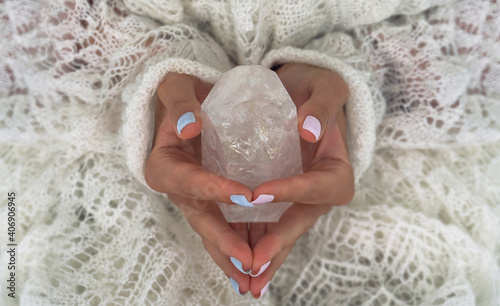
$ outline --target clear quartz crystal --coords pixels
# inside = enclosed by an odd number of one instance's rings
[[[295,105],[275,72],[264,67],[252,65],[253,66],[239,66],[222,75],[206,98],[202,105],[202,164],[207,170],[246,185],[252,190],[260,184],[270,180],[288,177],[302,173],[302,168],[299,135],[297,129],[297,117]],[[220,209],[228,222],[276,222],[292,203],[286,202],[279,203],[259,204],[249,208],[232,204],[218,203]]]

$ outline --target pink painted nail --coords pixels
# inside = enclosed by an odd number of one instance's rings
[[[263,297],[262,296],[267,292],[268,287],[270,283],[270,280],[261,290],[259,299]]]
[[[259,271],[256,275],[254,275],[251,273],[249,274],[253,277],[257,277],[263,273],[269,266],[271,262],[270,260],[269,262],[268,262],[261,267]]]
[[[253,204],[264,204],[272,202],[274,199],[274,195],[262,194],[258,196],[259,197],[250,203]]]
[[[321,132],[321,124],[318,119],[312,116],[307,116],[303,123],[303,128],[309,131],[315,136],[316,140],[318,140]]]

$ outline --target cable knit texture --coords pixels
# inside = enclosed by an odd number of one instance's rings
[[[54,1],[0,0],[0,169],[0,188],[5,208],[7,191],[17,192],[17,299],[7,297],[6,286],[0,286],[1,304],[42,305],[392,305],[500,305],[500,54],[500,4],[495,0],[427,1],[411,0],[361,1],[123,0]],[[313,228],[296,242],[294,249],[271,282],[268,293],[258,302],[233,292],[226,277],[204,250],[200,240],[166,196],[152,191],[144,182],[144,165],[151,146],[155,90],[168,72],[188,73],[213,84],[221,74],[237,65],[260,64],[269,67],[290,61],[308,63],[336,71],[343,77],[352,92],[346,107],[350,156],[356,176],[356,195],[352,202],[320,218]],[[7,230],[7,209],[0,211],[0,229]],[[3,277],[7,274],[8,253],[1,253]]]

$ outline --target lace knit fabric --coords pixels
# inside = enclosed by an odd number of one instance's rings
[[[500,305],[500,42],[500,4],[493,0],[431,1],[254,1],[166,0],[50,1],[4,0],[0,2],[0,157],[0,190],[3,195],[12,190],[17,191],[18,217],[17,300],[8,299],[5,285],[0,287],[1,304],[42,305],[62,304],[101,305],[361,305]],[[239,64],[260,64],[267,67],[291,61],[308,63],[336,71],[346,80],[352,93],[346,107],[350,156],[356,174],[356,196],[349,205],[333,209],[297,242],[291,254],[271,282],[269,292],[259,301],[237,295],[175,206],[145,184],[143,170],[151,144],[155,91],[164,76],[171,71],[192,74],[207,82],[215,82],[222,73]],[[0,228],[7,229],[5,209],[0,212]],[[3,251],[1,269],[5,272],[8,255]]]

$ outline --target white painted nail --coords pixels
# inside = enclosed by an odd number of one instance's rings
[[[318,119],[312,116],[307,116],[304,121],[303,124],[303,128],[309,131],[315,136],[316,140],[318,140],[321,132],[321,124]]]
[[[256,275],[254,275],[251,273],[249,274],[253,277],[257,277],[263,273],[269,266],[271,263],[271,261],[268,262],[261,267],[259,271]]]
[[[261,290],[259,299],[262,298],[263,295],[267,292],[269,284],[270,284],[270,280]]]
[[[258,196],[259,197],[250,203],[255,204],[264,204],[272,202],[274,199],[274,195],[262,194]]]

